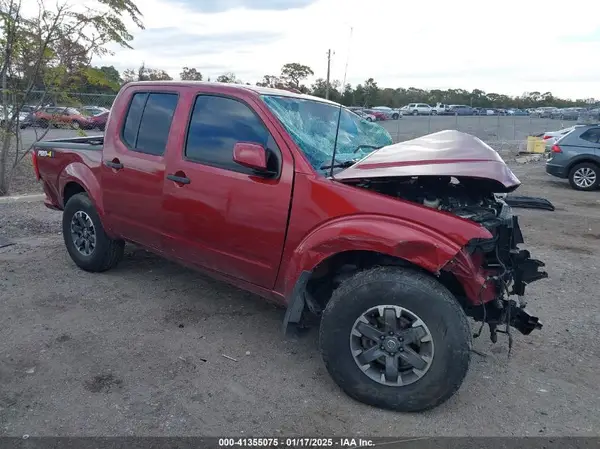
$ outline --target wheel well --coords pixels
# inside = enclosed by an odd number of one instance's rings
[[[332,293],[343,281],[351,276],[356,272],[378,266],[395,266],[411,268],[433,276],[455,296],[461,305],[465,306],[466,293],[462,285],[452,273],[443,272],[437,277],[428,271],[404,259],[377,252],[367,251],[347,251],[333,255],[319,263],[312,271],[311,275],[306,285],[306,299],[314,300],[316,304],[307,304],[312,311],[316,305],[316,309],[323,309],[331,297]]]
[[[63,207],[67,204],[68,200],[73,196],[79,193],[85,193],[85,189],[79,184],[76,182],[70,182],[66,184],[66,185],[63,192]]]
[[[583,159],[579,159],[574,161],[570,163],[567,170],[567,174],[570,175],[571,170],[576,166],[583,163],[587,163],[595,165],[596,167],[600,167],[600,163],[596,160],[589,158],[585,158]]]

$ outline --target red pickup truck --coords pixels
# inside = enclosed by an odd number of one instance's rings
[[[514,327],[525,335],[542,327],[537,318],[525,312],[522,298],[526,284],[546,276],[542,263],[517,246],[523,242],[518,220],[501,194],[515,190],[521,184],[495,151],[474,136],[454,131],[444,131],[395,145],[383,127],[366,121],[337,104],[302,94],[260,87],[196,82],[142,82],[125,85],[117,96],[103,136],[38,142],[33,151],[34,170],[44,186],[46,207],[63,211],[63,230],[65,245],[76,266],[97,273],[114,267],[122,257],[125,242],[132,242],[157,254],[205,272],[285,307],[284,331],[318,322],[320,351],[330,375],[347,394],[362,402],[399,411],[422,411],[439,405],[457,392],[469,367],[472,336],[468,316],[488,325],[494,342],[498,326]]]

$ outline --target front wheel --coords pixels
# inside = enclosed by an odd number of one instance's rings
[[[366,120],[370,122],[374,121],[373,120],[371,117],[367,117],[367,119]]]
[[[81,129],[81,124],[77,121],[75,120],[71,122],[71,128],[75,130],[77,130]]]
[[[578,164],[571,169],[569,175],[569,181],[572,188],[576,190],[585,191],[591,191],[597,189],[599,184],[599,179],[598,166],[594,164],[585,162],[587,163]]]
[[[466,315],[452,294],[434,278],[415,270],[396,267],[382,267],[359,272],[337,288],[322,315],[319,340],[321,352],[327,369],[334,380],[349,396],[361,402],[381,408],[405,412],[417,412],[434,408],[449,399],[459,388],[468,370],[471,345],[471,331]]]
[[[394,113],[392,116],[392,119],[396,120],[399,119],[399,115],[398,113]]]
[[[77,266],[86,271],[93,272],[102,272],[114,267],[122,259],[124,251],[124,242],[120,240],[112,240],[105,232],[99,216],[86,193],[79,193],[69,199],[64,209],[62,222],[63,236],[68,253]]]
[[[414,110],[412,114],[415,116],[419,115],[419,114],[418,110]]]
[[[430,113],[433,115],[437,115],[439,113],[435,110],[434,110]]]

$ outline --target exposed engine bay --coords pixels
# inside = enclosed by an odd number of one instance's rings
[[[489,324],[492,342],[497,341],[497,332],[509,333],[509,344],[511,344],[510,325],[526,335],[542,327],[537,318],[529,315],[524,309],[526,305],[522,298],[527,284],[548,277],[546,272],[539,270],[546,265],[538,260],[532,259],[528,250],[518,249],[518,245],[524,243],[517,216],[512,213],[512,209],[506,202],[506,194],[494,194],[495,184],[484,179],[424,176],[409,178],[382,178],[359,181],[356,186],[412,202],[441,211],[448,212],[465,219],[471,220],[484,226],[492,235],[491,239],[472,241],[466,247],[469,254],[476,255],[487,275],[486,284],[494,285],[494,294],[484,300],[481,295],[475,303],[464,301],[466,313],[478,321]],[[501,325],[506,325],[506,330],[502,331],[497,329]]]

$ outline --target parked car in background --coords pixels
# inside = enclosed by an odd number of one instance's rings
[[[74,129],[89,129],[90,123],[89,118],[85,116],[77,109],[69,107],[47,107],[34,113],[35,120],[35,124],[41,127],[56,126],[68,126]]]
[[[568,179],[572,188],[583,191],[590,191],[598,189],[600,176],[600,124],[575,127],[569,132],[556,141],[552,147],[550,155],[546,163],[546,173],[559,178]]]
[[[449,112],[453,115],[459,115],[463,116],[474,115],[474,110],[472,107],[465,105],[450,105],[449,108]]]
[[[586,125],[575,125],[555,131],[549,131],[539,134],[535,135],[535,137],[541,137],[545,142],[547,151],[550,151],[551,147],[561,138],[578,127],[584,126]]]
[[[363,113],[364,112],[375,117],[377,121],[382,121],[387,120],[389,119],[388,114],[384,113],[384,112],[372,109],[363,109]]]
[[[107,112],[110,110],[108,109],[103,107],[93,106],[85,106],[81,108],[81,112],[85,115],[89,116],[93,116],[98,115],[102,113]]]
[[[541,108],[537,108],[534,114],[535,115],[540,118],[551,118],[553,113],[559,109],[555,107],[539,107]]]
[[[388,118],[395,120],[400,118],[401,114],[402,115],[399,109],[396,109],[385,106],[377,106],[370,109],[377,111],[380,111],[387,114]]]
[[[21,110],[13,123],[13,126],[16,126],[17,122],[20,129],[23,129],[32,126],[33,122],[32,114],[28,112]],[[5,128],[5,115],[4,110],[0,105],[0,127]],[[14,110],[11,106],[8,108],[8,119],[10,123],[13,118]]]
[[[555,110],[551,112],[551,119],[570,120],[578,120],[580,115],[586,109],[584,108],[572,107],[574,108],[564,108]]]
[[[516,108],[512,108],[507,110],[507,115],[514,116],[527,116],[530,114],[525,110]]]
[[[93,116],[89,118],[89,129],[96,129],[96,128],[104,132],[108,118],[108,117],[110,113],[109,110]]]
[[[423,103],[411,103],[399,109],[403,115],[415,115],[413,116],[422,115],[429,115],[432,113],[432,109],[430,105]]]
[[[434,115],[447,115],[449,112],[449,105],[447,104],[441,103],[437,103],[435,106],[431,107],[431,114]]]
[[[366,113],[364,110],[354,110],[356,111],[351,111],[360,117],[361,118],[368,121],[372,122],[377,120],[377,117],[371,114]]]

